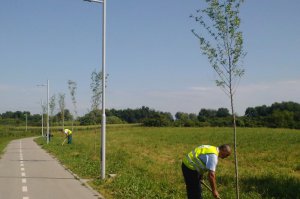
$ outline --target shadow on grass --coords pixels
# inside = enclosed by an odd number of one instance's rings
[[[250,192],[254,191],[259,193],[263,198],[290,199],[300,199],[300,181],[299,179],[287,176],[274,176],[268,175],[266,176],[252,177],[244,179],[241,179],[242,184],[242,188],[244,192]]]

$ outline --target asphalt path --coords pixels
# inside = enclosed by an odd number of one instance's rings
[[[63,166],[59,164],[57,160],[52,157],[37,145],[33,140],[33,138],[24,138],[26,139],[15,140],[10,142],[0,160],[0,199],[98,199],[99,195],[88,187],[83,185],[82,181],[77,179],[67,170]]]

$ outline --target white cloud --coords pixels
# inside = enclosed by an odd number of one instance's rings
[[[0,85],[0,92],[7,92],[13,89],[14,89],[14,87],[9,85],[2,85],[4,84]]]
[[[199,87],[196,86],[188,88],[188,90],[201,91],[209,91],[215,89],[212,87]]]
[[[119,93],[115,93],[111,96],[110,107],[136,108],[144,105],[158,110],[170,112],[174,114],[179,111],[191,113],[198,113],[201,108],[211,108],[216,109],[222,107],[230,108],[230,102],[228,96],[217,86],[192,86],[185,89],[177,90],[153,90],[149,91],[143,90],[138,92],[134,91],[123,91]],[[263,104],[270,105],[275,102],[288,101],[292,101],[300,103],[300,80],[286,80],[288,81],[266,82],[262,82],[254,84],[240,85],[237,90],[234,103],[236,112],[240,115],[244,115],[246,108],[251,107],[265,105]]]
[[[198,113],[201,108],[208,108],[225,107],[221,104],[226,104],[227,97],[223,93],[219,88],[215,87],[200,87],[192,87],[187,89],[179,90],[155,90],[147,91],[143,90],[138,92],[134,91],[121,92],[123,96],[118,96],[118,92],[111,96],[110,107],[136,108],[144,105],[157,110],[170,112],[174,114],[179,111],[193,113]]]
[[[248,107],[258,106],[266,104],[266,105],[270,105],[275,102],[289,101],[293,101],[299,103],[300,103],[300,80],[287,80],[285,81],[264,82],[255,84],[247,85],[241,85],[238,89],[236,99],[239,104],[239,108],[244,110]]]
[[[193,86],[183,89],[170,90],[166,89],[162,90],[155,89],[149,90],[108,90],[106,102],[107,102],[107,108],[115,108],[119,109],[128,108],[137,108],[142,106],[146,106],[161,111],[166,111],[174,114],[179,111],[190,113],[198,113],[201,108],[209,108],[216,109],[221,107],[230,108],[230,102],[228,96],[218,87],[214,85],[210,86]],[[300,80],[288,80],[286,81],[263,82],[250,84],[242,84],[239,86],[234,99],[235,107],[236,112],[240,115],[244,115],[246,108],[264,105],[270,105],[275,102],[292,101],[300,103]],[[4,85],[0,85],[0,98],[1,96],[0,112],[11,110],[28,110],[36,113],[40,112],[40,102],[41,96],[45,94],[40,88],[33,88],[29,89],[24,87],[19,87]],[[81,115],[86,112],[90,105],[90,96],[79,94],[77,106],[79,114]],[[72,111],[72,103],[68,101],[68,108]]]

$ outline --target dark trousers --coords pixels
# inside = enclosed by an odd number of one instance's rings
[[[72,134],[67,136],[68,140],[68,144],[72,144]]]
[[[182,171],[184,178],[186,186],[187,195],[188,199],[202,199],[202,191],[200,181],[202,177],[197,171],[193,170],[192,170],[187,167],[182,163]]]

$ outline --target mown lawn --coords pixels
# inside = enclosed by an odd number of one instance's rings
[[[83,178],[91,179],[92,186],[108,199],[115,198],[122,199],[148,199],[159,198],[180,199],[185,198],[185,189],[181,171],[181,160],[184,155],[198,145],[203,144],[219,145],[225,143],[233,144],[232,128],[149,128],[124,125],[108,127],[107,132],[107,174],[118,174],[115,178],[107,177],[105,181],[98,179],[100,172],[99,160],[100,148],[100,130],[82,130],[74,132],[72,145],[61,145],[64,138],[62,133],[54,132],[54,136],[50,144],[46,145],[43,138],[36,141],[56,156],[66,166]],[[238,129],[238,150],[240,185],[240,197],[244,199],[273,198],[291,198],[295,199],[300,198],[300,130],[251,128]],[[217,172],[218,189],[222,199],[234,198],[235,191],[234,186],[234,160],[232,156],[227,159],[219,161]],[[204,188],[204,198],[213,198],[209,192]]]

